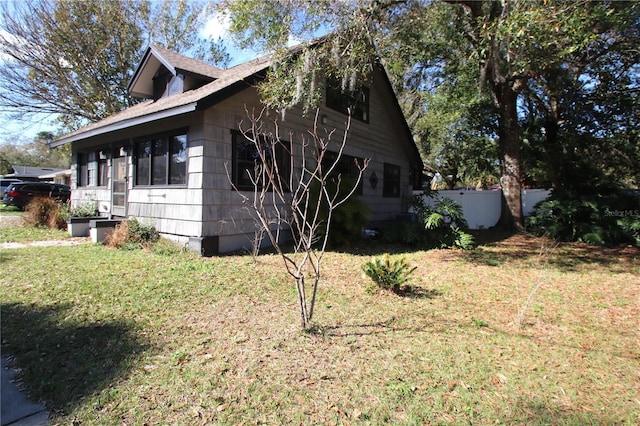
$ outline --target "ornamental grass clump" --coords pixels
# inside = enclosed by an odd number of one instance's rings
[[[375,258],[366,263],[362,266],[363,272],[377,284],[381,288],[391,291],[395,293],[399,293],[405,290],[405,284],[411,280],[410,276],[418,267],[411,267],[404,257],[393,260],[388,254],[384,256]]]
[[[45,197],[37,197],[30,202],[26,207],[26,214],[24,218],[24,221],[26,225],[34,227],[47,227],[53,229],[66,229],[66,219],[68,211],[68,204],[61,205],[51,198]]]
[[[134,218],[119,223],[113,232],[108,237],[105,244],[110,247],[132,250],[143,248],[151,248],[155,242],[159,239],[159,235],[154,226],[141,223]]]

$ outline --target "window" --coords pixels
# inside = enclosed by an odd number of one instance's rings
[[[383,197],[395,198],[400,197],[401,179],[401,167],[387,163],[384,163],[383,191]]]
[[[186,169],[187,157],[187,137],[186,133],[178,132],[165,135],[151,137],[143,140],[137,143],[135,153],[135,182],[137,186],[156,185],[183,185],[187,183]]]
[[[163,66],[156,74],[153,79],[154,100],[157,100],[163,97],[171,96],[175,94],[183,93],[184,89],[184,75],[180,74],[174,75],[165,68]]]
[[[150,183],[149,175],[151,167],[150,168],[151,148],[151,141],[145,141],[138,144],[136,148],[136,185],[149,185]]]
[[[104,150],[100,150],[98,151],[83,153],[78,153],[78,169],[77,184],[79,187],[90,186],[107,186],[107,171],[108,151]]]
[[[184,134],[170,137],[169,140],[169,150],[170,154],[169,161],[169,184],[186,184],[187,166],[187,136]]]
[[[82,153],[78,153],[78,166],[77,173],[78,171],[77,182],[77,186],[80,187],[88,186],[88,154]]]
[[[108,151],[104,150],[97,153],[97,179],[98,177],[97,186],[107,186],[108,155]]]
[[[353,91],[344,92],[338,81],[330,79],[327,81],[326,100],[326,105],[330,108],[346,114],[351,110],[351,117],[367,123],[369,122],[369,88],[364,86],[360,85]]]
[[[358,178],[360,172],[359,167],[363,167],[364,163],[363,159],[344,154],[342,154],[339,161],[330,178],[330,180],[335,182],[339,174],[343,187],[344,188],[351,188]],[[323,162],[323,170],[326,172],[331,165],[335,162],[338,154],[334,152],[328,151],[325,154]],[[355,192],[356,195],[363,195],[363,183],[361,179]]]
[[[243,134],[237,131],[232,131],[232,181],[236,188],[240,190],[254,190],[254,185],[251,178],[255,175],[255,169],[257,165],[261,165],[261,158],[253,141],[248,140]],[[263,139],[261,139],[265,156],[265,158],[271,162],[275,159],[283,184],[287,184],[291,173],[290,167],[289,146],[289,142],[285,141],[279,141],[275,146],[275,153],[270,143]]]

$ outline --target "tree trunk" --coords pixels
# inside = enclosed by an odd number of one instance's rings
[[[517,114],[517,94],[507,81],[495,86],[497,104],[499,112],[499,145],[502,156],[502,175],[501,179],[502,193],[502,209],[498,227],[509,232],[522,232],[524,228],[521,197],[521,156],[520,129]]]
[[[480,61],[481,82],[486,82],[490,88],[495,103],[498,109],[499,129],[499,146],[502,157],[501,165],[502,169],[501,183],[502,189],[502,203],[501,216],[497,226],[502,229],[511,232],[515,231],[520,232],[524,230],[521,195],[521,152],[520,129],[517,114],[517,100],[518,92],[516,88],[522,85],[524,81],[511,78],[508,55],[497,34],[493,34],[488,40],[491,48],[476,46],[480,52],[484,51]],[[473,19],[470,23],[469,39],[477,42],[483,31],[479,25],[487,19],[493,23],[503,21],[508,15],[508,2],[467,0],[444,0],[452,4],[460,4],[468,10]]]
[[[561,186],[560,177],[562,173],[561,169],[563,158],[563,151],[558,138],[560,116],[558,108],[558,101],[553,97],[550,102],[550,106],[545,112],[545,125],[544,123],[545,133],[543,139],[544,152],[548,175],[553,188],[557,188]]]

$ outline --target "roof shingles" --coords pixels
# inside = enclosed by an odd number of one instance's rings
[[[67,143],[121,129],[134,120],[151,121],[160,116],[166,116],[177,115],[192,110],[196,110],[200,102],[225,89],[242,82],[270,66],[271,62],[270,56],[266,56],[225,70],[217,69],[220,73],[217,79],[199,88],[179,94],[159,99],[155,101],[151,100],[144,101],[99,121],[88,125],[55,141],[52,146],[60,146]]]
[[[153,44],[150,48],[169,62],[174,68],[200,75],[210,77],[215,79],[221,77],[225,71],[212,65],[206,63],[192,58],[187,57],[162,47]]]

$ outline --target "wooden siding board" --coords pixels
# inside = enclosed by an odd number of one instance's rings
[[[381,220],[391,218],[402,211],[402,198],[382,198],[383,174],[383,166],[385,162],[400,166],[402,171],[401,187],[404,194],[409,188],[409,173],[411,166],[403,149],[398,152],[400,142],[410,140],[410,136],[402,126],[396,126],[390,119],[390,107],[380,95],[381,91],[374,85],[372,92],[370,107],[371,120],[369,124],[352,119],[345,154],[365,158],[372,158],[369,169],[363,175],[363,200],[369,204],[372,210],[374,220]],[[226,172],[221,176],[216,176],[214,170],[222,168],[231,156],[231,129],[237,128],[237,123],[242,120],[244,129],[249,127],[249,120],[245,111],[258,110],[259,101],[255,90],[249,89],[237,95],[233,99],[220,103],[205,113],[206,128],[212,129],[216,139],[209,142],[205,151],[213,157],[205,162],[205,173],[203,188],[222,188],[230,191],[230,186]],[[305,135],[308,129],[312,128],[314,115],[303,118],[299,107],[286,113],[284,121],[280,123],[281,129],[280,134],[282,139],[289,139],[291,133],[298,137]],[[342,141],[341,133],[347,117],[340,113],[323,107],[320,114],[327,116],[328,121],[327,125],[320,124],[321,131],[332,126],[338,127],[332,138],[336,146]],[[240,199],[231,199],[217,191],[213,192],[205,191],[204,204],[216,203],[228,206],[228,214],[237,207]],[[374,170],[378,178],[378,184],[374,190],[368,180]],[[274,120],[277,116],[272,113],[266,117]],[[218,211],[223,217],[225,212]],[[210,170],[213,174],[205,174]],[[397,118],[403,119],[398,113]]]

